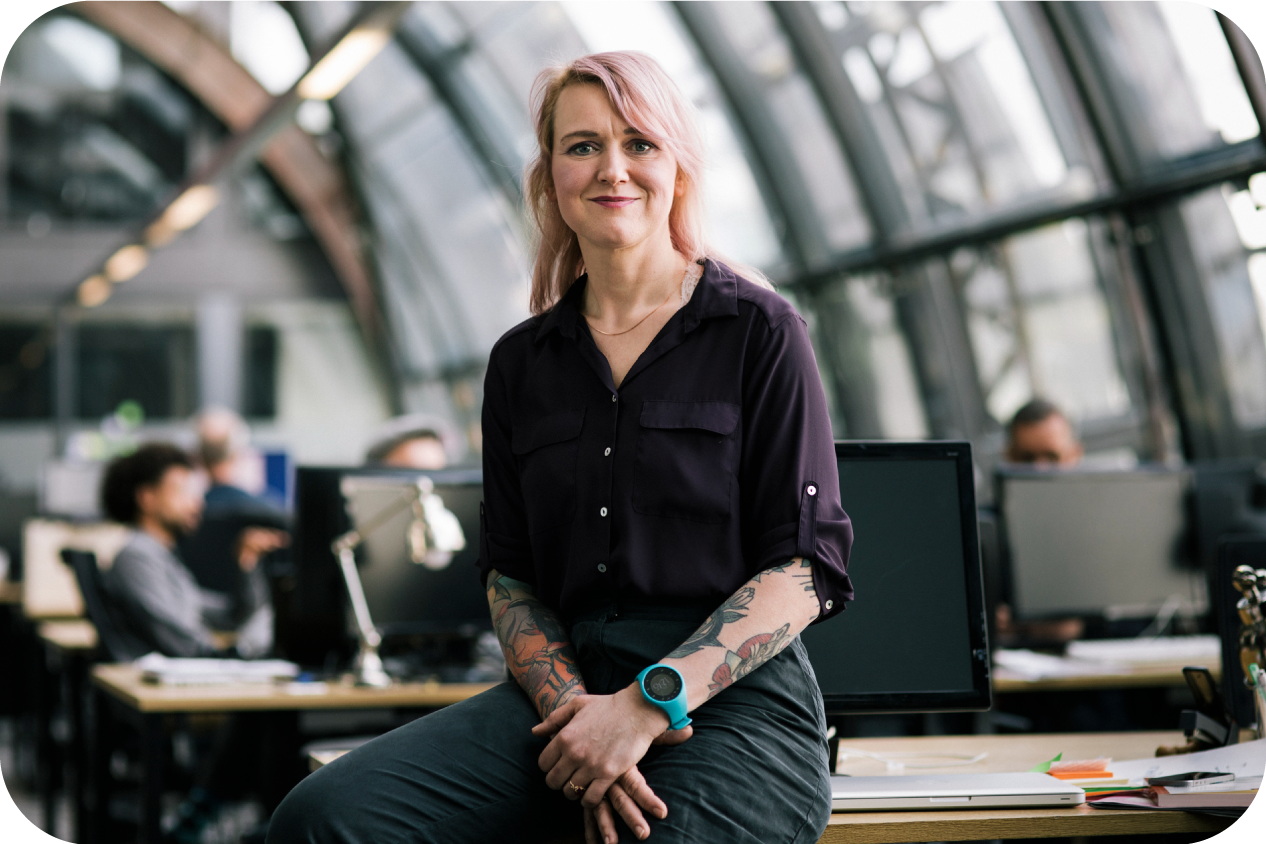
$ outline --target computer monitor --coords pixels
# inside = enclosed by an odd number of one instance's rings
[[[314,640],[324,639],[329,649],[331,628],[339,638],[345,636],[346,588],[330,543],[353,527],[363,530],[368,521],[387,508],[421,477],[430,478],[446,509],[456,515],[466,539],[466,546],[441,567],[413,562],[405,538],[414,514],[406,507],[370,533],[356,550],[357,567],[374,624],[386,638],[419,634],[470,633],[491,628],[488,606],[475,563],[478,553],[482,479],[480,470],[423,471],[380,468],[345,468],[299,467],[296,471],[294,547],[296,581],[287,611],[290,630],[278,633],[289,656],[302,662],[321,662],[322,655]]]
[[[848,442],[835,444],[843,504],[856,533],[848,570],[856,590],[856,600],[832,619],[809,627],[802,635],[829,714],[843,714],[985,710],[991,705],[989,662],[970,444],[965,442]]]
[[[1180,612],[1203,613],[1207,607],[1205,579],[1193,565],[1187,518],[1190,474],[1187,470],[1156,467],[1122,471],[1007,469],[997,472],[997,495],[1011,584],[1009,597],[1016,617],[1026,620],[1074,615],[1114,619],[1154,616],[1167,603]]]

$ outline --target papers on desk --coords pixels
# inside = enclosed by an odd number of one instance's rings
[[[292,662],[281,660],[260,660],[169,658],[157,653],[151,653],[134,661],[134,665],[141,670],[143,681],[177,686],[252,683],[272,683],[278,680],[293,680],[300,672],[299,666]]]
[[[1087,801],[1097,808],[1110,809],[1153,809],[1199,811],[1236,817],[1253,802],[1266,770],[1266,740],[1258,740],[1195,753],[1164,757],[1113,762],[1114,775],[1128,782],[1116,791],[1087,796]],[[1206,771],[1235,774],[1236,780],[1193,788],[1147,787],[1146,778],[1174,775],[1190,771]]]
[[[1221,658],[1221,641],[1217,635],[1194,635],[1188,636],[1154,637],[1124,639],[1082,640],[1070,642],[1066,649],[1067,657],[1075,660],[1133,666],[1158,664],[1219,665]]]
[[[1027,680],[1037,680],[1094,675],[1110,675],[1118,673],[1122,670],[1122,666],[1113,664],[1079,660],[1039,653],[1029,650],[1006,650],[1000,649],[994,653],[994,662],[997,667],[1005,669]]]

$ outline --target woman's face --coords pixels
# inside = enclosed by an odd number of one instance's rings
[[[583,248],[628,249],[661,237],[669,243],[668,217],[675,197],[681,189],[676,157],[625,123],[611,105],[603,88],[594,84],[575,84],[563,89],[556,106],[552,171],[555,195],[563,220],[577,235]]]

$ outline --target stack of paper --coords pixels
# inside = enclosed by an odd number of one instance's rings
[[[1212,750],[1168,757],[1112,762],[1115,776],[1126,781],[1119,786],[1099,789],[1088,788],[1087,802],[1096,808],[1130,808],[1199,811],[1236,816],[1252,803],[1266,771],[1266,740],[1257,740]],[[1175,775],[1192,771],[1204,771],[1235,774],[1234,781],[1190,788],[1166,787],[1149,787],[1146,782],[1147,778]]]
[[[152,653],[136,660],[133,664],[142,670],[142,678],[147,682],[169,685],[195,685],[253,683],[271,683],[279,679],[288,680],[295,678],[300,672],[299,665],[283,660],[260,660],[169,658],[157,653]]]

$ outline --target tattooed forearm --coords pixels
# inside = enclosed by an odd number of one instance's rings
[[[748,639],[736,650],[727,651],[723,662],[714,669],[708,689],[709,700],[771,659],[792,641],[793,637],[789,635],[790,624],[786,624],[772,633],[759,634]]]
[[[685,682],[689,709],[697,707],[759,668],[786,648],[821,612],[813,577],[813,562],[797,557],[758,573],[712,613],[686,641],[663,659],[681,672]],[[718,665],[716,648],[724,654]]]
[[[720,605],[685,642],[669,654],[666,658],[670,659],[688,656],[709,647],[725,647],[717,638],[724,627],[746,617],[745,610],[755,596],[755,588],[746,585]]]
[[[530,586],[492,571],[487,592],[494,627],[511,673],[530,698],[543,719],[565,702],[585,690],[567,632],[556,614],[536,598]]]

